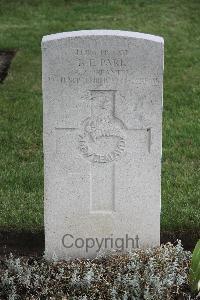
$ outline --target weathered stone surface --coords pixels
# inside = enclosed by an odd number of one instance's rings
[[[99,249],[116,248],[125,250],[132,247],[145,247],[159,244],[160,236],[160,205],[162,110],[163,52],[163,38],[140,33],[104,30],[93,30],[61,33],[44,37],[42,42],[43,60],[44,139],[45,181],[45,231],[46,255],[49,259],[55,253],[59,258],[76,257],[93,257]]]

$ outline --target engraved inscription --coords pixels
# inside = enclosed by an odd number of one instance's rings
[[[49,82],[63,85],[69,85],[90,84],[105,84],[113,80],[115,80],[111,77],[105,77],[103,76],[115,75],[120,76],[128,72],[128,70],[104,70],[101,69],[97,70],[93,70],[94,75],[97,75],[93,77],[92,76],[88,77],[64,76],[58,76],[54,74],[52,74],[48,76],[48,80]],[[161,81],[156,77],[154,78],[136,78],[131,81],[133,85],[139,86],[142,85],[149,85],[156,86],[160,85]],[[95,77],[98,76],[100,77]]]
[[[76,49],[75,54],[75,68],[77,71],[77,73],[81,73],[87,75],[88,71],[91,73],[89,74],[93,73],[92,77],[99,76],[110,76],[114,75],[119,76],[123,74],[128,72],[128,50],[126,49],[117,51],[113,51],[106,49],[95,50],[85,49]]]
[[[65,85],[72,86],[82,84],[105,84],[116,80],[117,77],[120,81],[122,76],[126,75],[128,72],[128,50],[126,49],[115,50],[103,49],[96,50],[92,49],[73,49],[73,56],[72,60],[73,64],[73,71],[70,72],[70,74],[60,74],[62,75],[54,74],[49,74],[48,81],[51,82],[60,83],[61,85]]]
[[[84,84],[96,84],[101,85],[108,84],[113,82],[120,81],[127,76],[129,76],[132,69],[129,62],[128,55],[129,53],[127,49],[114,50],[106,49],[101,49],[97,50],[93,49],[80,49],[73,49],[72,52],[73,56],[72,60],[73,64],[73,70],[68,74],[54,74],[52,73],[47,76],[47,80],[53,84],[59,84],[62,86],[76,86]],[[158,77],[152,77],[148,78],[144,77],[145,78],[132,78],[129,82],[134,85],[138,86],[143,85],[159,86],[161,82]]]
[[[84,55],[97,56],[102,56],[115,55],[126,56],[128,54],[128,50],[126,49],[113,50],[107,49],[93,50],[95,49],[82,49],[79,48],[75,49],[75,55],[80,55],[80,56]]]
[[[115,117],[115,95],[116,91],[112,90],[108,90],[104,91],[100,90],[91,91],[91,99],[92,103],[91,108],[91,117],[87,118],[83,123],[83,132],[79,136],[79,149],[83,156],[85,158],[94,163],[106,163],[111,162],[120,158],[125,150],[126,141],[125,126],[122,121]]]
[[[104,58],[97,60],[98,59],[93,59],[89,58],[91,59],[78,59],[78,66],[85,67],[126,67],[126,64],[123,59],[117,59],[111,58],[113,59]]]

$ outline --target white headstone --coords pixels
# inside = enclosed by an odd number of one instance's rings
[[[45,244],[46,257],[51,258],[55,253],[59,258],[78,257],[93,257],[100,250],[112,248],[126,250],[135,247],[145,247],[158,245],[160,241],[160,218],[162,107],[163,59],[163,38],[146,34],[122,31],[102,30],[83,31],[60,33],[44,37],[42,42],[43,60],[44,139],[45,185]]]

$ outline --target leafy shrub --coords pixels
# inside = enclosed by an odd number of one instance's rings
[[[100,256],[92,260],[86,259],[77,259],[69,261],[56,261],[48,262],[43,258],[15,258],[11,256],[5,260],[1,260],[0,271],[0,298],[12,300],[19,299],[57,299],[90,300],[94,299],[129,300],[150,299],[157,300],[178,299],[177,296],[187,297],[179,299],[196,299],[189,296],[188,276],[191,253],[184,251],[180,243],[175,246],[169,243],[160,247],[144,250],[139,249],[125,254],[115,252],[105,255]]]

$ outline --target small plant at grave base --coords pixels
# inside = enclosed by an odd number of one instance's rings
[[[189,279],[190,279],[190,285],[193,292],[199,291],[200,294],[200,239],[196,245],[196,246],[192,255],[192,259],[191,263]]]
[[[176,297],[187,297],[183,299],[198,299],[194,296],[192,297],[189,291],[189,281],[188,279],[191,253],[183,250],[180,242],[175,246],[169,243],[158,247],[144,250],[138,249],[124,254],[114,251],[106,255],[102,255],[92,260],[86,259],[77,259],[69,261],[57,261],[48,262],[43,258],[15,258],[12,256],[4,260],[0,260],[0,299],[7,299],[11,300],[24,299],[67,299],[72,300],[88,299],[92,300],[99,299],[105,300],[109,299],[126,300],[130,299],[137,300],[164,300],[179,299]]]

